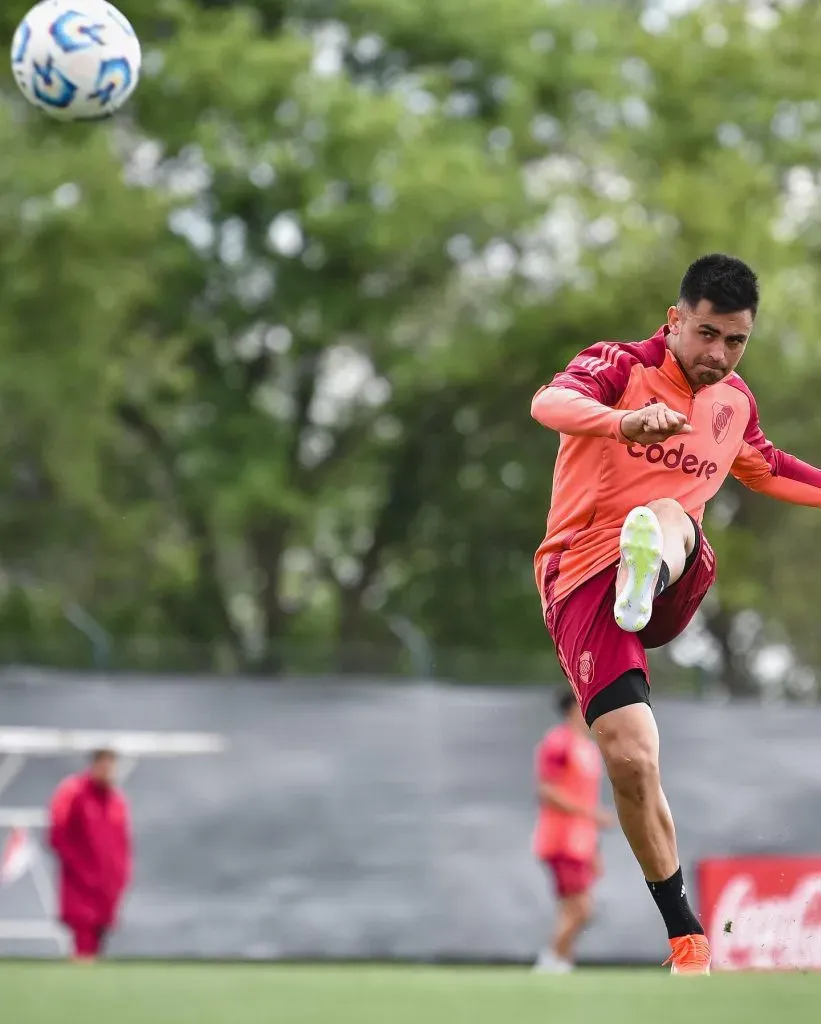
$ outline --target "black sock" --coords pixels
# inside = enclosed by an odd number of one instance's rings
[[[658,882],[647,882],[648,887],[664,920],[670,939],[693,934],[704,934],[704,930],[689,905],[680,866],[675,874],[667,880]]]
[[[654,598],[657,598],[669,584],[670,578],[670,570],[666,561],[662,560],[655,589]]]

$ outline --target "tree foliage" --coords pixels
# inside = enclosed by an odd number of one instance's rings
[[[143,39],[146,73],[130,109],[107,126],[53,126],[22,106],[7,78],[0,113],[0,244],[0,423],[5,449],[0,517],[5,593],[0,619],[7,656],[77,661],[84,647],[69,619],[79,607],[109,634],[114,664],[252,670],[397,670],[409,627],[425,635],[442,676],[523,679],[557,674],[541,620],[531,561],[544,525],[556,440],[529,420],[530,395],[580,348],[599,338],[642,338],[658,327],[688,261],[706,251],[730,250],[753,262],[762,278],[765,305],[742,370],[759,396],[764,427],[777,444],[813,461],[821,416],[812,398],[821,367],[814,330],[818,317],[820,105],[813,91],[820,36],[816,4],[705,3],[677,18],[630,4],[468,0],[260,0],[256,3],[133,0],[123,6]],[[821,659],[813,612],[819,585],[811,552],[817,512],[778,506],[729,484],[707,516],[722,572],[703,622],[716,667],[736,691],[758,686],[761,651],[785,644],[799,666]],[[10,0],[0,13],[8,38],[27,4]],[[804,685],[792,669],[779,678]]]

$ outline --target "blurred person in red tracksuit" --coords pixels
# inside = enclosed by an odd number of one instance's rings
[[[50,810],[50,843],[59,865],[60,919],[73,935],[75,960],[93,960],[103,951],[105,940],[116,924],[119,906],[131,877],[132,863],[132,846],[128,804],[124,795],[116,786],[117,757],[113,750],[98,750],[93,753],[87,770],[64,780],[53,794]]]

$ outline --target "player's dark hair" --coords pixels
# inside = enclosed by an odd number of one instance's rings
[[[573,693],[563,689],[557,700],[557,707],[562,716],[566,717],[570,711],[576,704],[576,699]]]
[[[718,313],[725,314],[749,310],[756,316],[759,303],[759,292],[757,276],[749,266],[737,258],[722,254],[711,254],[699,258],[690,265],[681,282],[679,299],[693,309],[703,300],[709,301]]]
[[[106,759],[116,760],[116,752],[110,748],[100,748],[92,751],[89,757],[90,764],[96,764],[100,761]]]

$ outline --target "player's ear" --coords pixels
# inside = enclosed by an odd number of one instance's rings
[[[677,336],[680,332],[681,326],[681,316],[679,308],[676,306],[670,306],[667,311],[668,325],[671,333]]]

